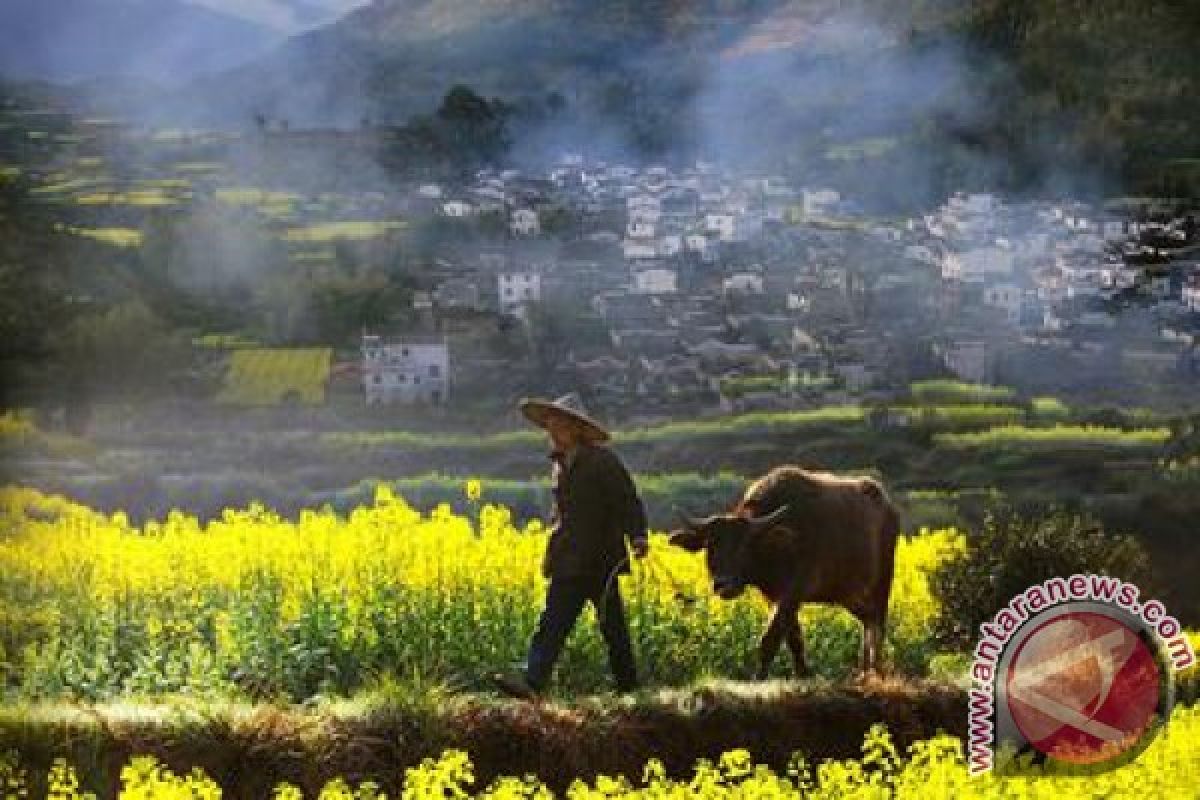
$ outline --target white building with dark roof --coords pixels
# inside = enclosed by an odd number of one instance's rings
[[[498,291],[498,304],[500,312],[508,314],[522,314],[529,304],[539,301],[542,295],[541,275],[534,271],[507,271],[498,273],[497,277]]]
[[[367,405],[402,404],[417,404],[440,405],[447,401],[450,383],[450,362],[448,345],[444,339],[408,338],[389,341],[378,335],[364,334],[362,338],[362,372]]]
[[[1182,302],[1189,310],[1195,313],[1200,313],[1200,271],[1190,277],[1188,281],[1182,288]]]

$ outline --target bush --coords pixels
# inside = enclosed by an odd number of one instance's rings
[[[1047,579],[1081,573],[1108,574],[1136,584],[1148,591],[1149,559],[1141,545],[1131,537],[1106,534],[1096,520],[1054,509],[1041,514],[1025,515],[1003,504],[989,508],[980,531],[969,539],[966,555],[939,565],[931,575],[931,586],[943,610],[933,632],[936,638],[948,645],[973,645],[980,625],[1022,591]]]

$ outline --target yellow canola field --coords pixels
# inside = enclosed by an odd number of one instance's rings
[[[466,485],[472,515],[456,515],[445,505],[423,515],[382,486],[371,504],[342,517],[327,509],[305,511],[290,521],[260,506],[228,511],[205,525],[179,511],[139,527],[120,514],[106,515],[28,490],[0,489],[0,529],[15,531],[0,542],[0,660],[26,696],[97,698],[168,691],[235,692],[300,699],[317,693],[350,691],[382,673],[432,683],[479,675],[522,658],[545,590],[539,567],[547,536],[539,521],[517,526],[508,509],[483,503],[478,481]],[[702,558],[671,546],[655,533],[650,555],[622,580],[640,665],[649,683],[677,686],[707,675],[746,677],[768,610],[752,591],[733,603],[713,595]],[[962,537],[951,530],[902,539],[899,549],[888,650],[899,666],[920,670],[929,659],[928,629],[938,609],[925,577],[926,570],[963,549]],[[810,655],[818,669],[834,677],[853,667],[859,643],[858,623],[838,608],[813,606],[804,610]],[[606,658],[594,624],[579,627],[559,669],[559,683],[567,691],[596,690],[608,682]],[[791,665],[781,655],[777,674],[788,675]]]
[[[217,397],[218,402],[232,405],[253,406],[277,405],[289,401],[307,405],[324,404],[326,387],[332,363],[332,348],[246,348],[232,352],[223,388]]]

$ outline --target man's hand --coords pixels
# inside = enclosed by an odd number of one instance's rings
[[[634,556],[640,559],[646,557],[649,551],[648,540],[644,539],[636,539],[631,542],[631,549]]]

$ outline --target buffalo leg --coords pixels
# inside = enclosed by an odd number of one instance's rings
[[[874,672],[878,673],[882,654],[883,636],[883,621],[873,615],[862,618],[863,632],[863,644],[861,654],[861,669],[863,673]]]
[[[805,651],[805,645],[802,626],[797,614],[792,625],[788,628],[786,634],[786,642],[792,654],[797,677],[806,677],[809,673]]]
[[[759,667],[756,676],[757,680],[765,680],[769,672],[770,665],[774,659],[785,636],[796,623],[796,604],[781,603],[777,605],[759,645]]]

